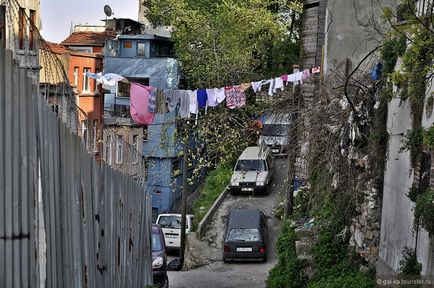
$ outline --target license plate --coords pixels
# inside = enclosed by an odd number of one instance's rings
[[[280,151],[277,149],[272,149],[273,154],[274,153],[278,153]]]
[[[251,252],[252,250],[252,248],[250,247],[239,247],[235,250],[238,252]]]
[[[176,238],[177,236],[178,235],[174,235],[166,234],[165,237],[168,238]]]
[[[252,191],[255,189],[251,188],[241,188],[241,191]]]

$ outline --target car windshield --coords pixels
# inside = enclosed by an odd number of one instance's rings
[[[161,216],[158,222],[159,226],[163,228],[177,229],[181,229],[181,217],[179,216]],[[186,222],[186,229],[188,229],[188,222]]]
[[[233,241],[252,242],[256,242],[261,240],[260,234],[258,230],[258,229],[237,228],[232,228],[229,233],[228,238],[227,236],[227,241]]]
[[[266,171],[265,166],[264,160],[239,160],[237,163],[235,170],[236,171]]]
[[[262,135],[267,136],[286,136],[288,131],[288,125],[280,124],[265,124],[263,127]]]
[[[152,234],[152,252],[156,252],[164,250],[163,249],[163,244],[162,246],[161,236],[158,234]]]

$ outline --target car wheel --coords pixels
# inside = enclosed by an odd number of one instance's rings
[[[165,281],[163,286],[161,287],[165,288],[169,288],[169,280],[167,274],[165,280]]]
[[[229,263],[230,262],[227,258],[223,257],[223,263]]]
[[[237,196],[238,193],[235,191],[231,189],[230,192],[231,195],[236,196]]]
[[[271,185],[268,185],[265,190],[265,193],[263,194],[268,195],[271,193]]]

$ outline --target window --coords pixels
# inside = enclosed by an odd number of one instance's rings
[[[266,171],[265,162],[264,160],[239,160],[237,163],[235,170],[236,171]]]
[[[145,56],[145,50],[146,44],[142,42],[138,42],[137,45],[137,56]]]
[[[150,57],[174,57],[175,55],[174,46],[172,42],[162,41],[151,41],[150,46]]]
[[[34,35],[35,35],[36,11],[34,10],[30,10],[30,22],[29,33],[30,31],[29,38],[29,49],[31,50],[35,50]]]
[[[132,48],[132,42],[130,41],[124,41],[123,46],[123,47],[129,49],[127,48]]]
[[[91,47],[77,47],[69,46],[69,49],[75,51],[83,53],[91,53],[93,52],[93,48]]]
[[[84,68],[83,71],[83,76],[82,91],[87,91],[87,93],[90,89],[89,84],[89,78],[86,73],[90,72],[90,68]]]
[[[23,8],[19,8],[19,45],[19,49],[24,49],[24,41],[26,28],[25,9]]]
[[[231,229],[228,236],[227,241],[232,241],[239,242],[237,241],[248,242],[254,242],[261,241],[261,237],[258,229],[240,228],[234,228],[232,229]]]
[[[116,164],[122,164],[123,158],[123,140],[122,135],[117,135],[116,148]]]
[[[133,164],[137,164],[138,163],[139,155],[139,135],[135,134],[137,135],[133,135],[132,143],[133,151],[132,150],[133,155],[132,160]]]
[[[120,97],[129,97],[130,93],[130,83],[120,82],[117,83],[118,87],[118,91],[117,96]]]
[[[177,229],[181,229],[181,217],[179,216],[161,216],[158,223],[161,227],[162,228]],[[187,230],[189,228],[186,226]],[[187,223],[185,224],[187,225]]]
[[[78,85],[79,69],[78,67],[74,67],[74,73],[73,71],[74,81],[74,85],[76,86]]]
[[[104,154],[105,161],[110,165],[112,164],[112,137],[111,135],[107,135],[106,140]]]
[[[0,5],[0,45],[5,48],[6,46],[6,37],[5,32],[6,34],[6,28],[5,7],[4,5]]]
[[[86,120],[83,120],[82,123],[82,141],[85,145],[86,148],[88,148],[88,133]]]
[[[173,161],[172,162],[172,177],[175,177],[181,174],[181,167],[180,162],[182,162],[178,159]]]
[[[98,92],[99,91],[98,87],[98,83],[97,83],[96,79],[93,80],[94,86],[94,92]],[[95,73],[98,74],[100,71],[100,69],[95,69]]]

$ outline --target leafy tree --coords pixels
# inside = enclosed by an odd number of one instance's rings
[[[175,43],[177,54],[189,85],[193,87],[210,87],[236,84],[288,71],[293,63],[298,61],[299,48],[298,44],[300,24],[300,14],[302,10],[301,1],[297,0],[288,1],[250,0],[237,1],[233,0],[144,0],[147,9],[146,16],[154,25],[167,25],[173,28],[172,37]]]
[[[292,64],[298,62],[302,4],[299,0],[195,0],[143,0],[146,8],[145,16],[154,26],[163,25],[173,27],[172,38],[188,86],[193,89],[219,87],[238,84],[277,76],[292,69]],[[247,129],[247,122],[262,112],[265,107],[255,103],[253,95],[248,95],[248,105],[242,109],[228,110],[224,108],[213,109],[201,117],[198,125],[193,129],[204,148],[197,151],[195,168],[214,165],[221,163],[226,166],[231,165],[245,147],[254,143],[254,139]]]

